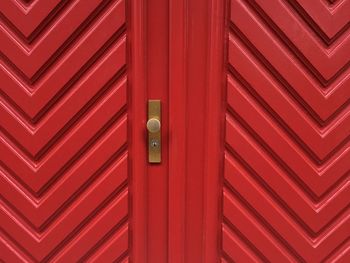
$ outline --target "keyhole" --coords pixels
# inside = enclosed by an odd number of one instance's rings
[[[151,146],[155,148],[159,146],[159,142],[156,140],[152,140],[151,142]]]

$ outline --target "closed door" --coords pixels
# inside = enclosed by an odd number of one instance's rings
[[[350,164],[350,132],[349,41],[350,1],[262,0],[199,1],[195,0],[160,0],[140,1],[118,0],[51,0],[4,0],[0,2],[1,20],[0,46],[1,50],[1,71],[0,76],[1,98],[0,120],[1,128],[1,230],[0,261],[5,262],[306,262],[346,262],[350,260],[349,186]]]
[[[231,0],[229,15],[226,102],[225,144],[223,196],[222,245],[224,260],[247,262],[253,261],[274,262],[345,262],[350,259],[349,248],[349,170],[350,166],[349,143],[350,120],[349,115],[349,64],[350,52],[349,31],[350,1],[245,1]]]

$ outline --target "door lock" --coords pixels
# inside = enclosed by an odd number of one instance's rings
[[[161,161],[161,104],[160,100],[149,100],[148,103],[148,120],[146,126],[147,126],[148,134],[148,159],[149,163],[160,163]]]

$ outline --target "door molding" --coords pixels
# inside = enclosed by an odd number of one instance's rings
[[[170,47],[169,72],[169,128],[170,132],[169,147],[169,262],[218,262],[220,233],[221,184],[221,178],[223,158],[224,105],[223,92],[225,85],[224,63],[225,49],[225,1],[215,1],[171,0],[169,10],[169,43]]]

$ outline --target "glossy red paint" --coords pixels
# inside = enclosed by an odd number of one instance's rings
[[[349,151],[350,117],[349,63],[350,59],[349,24],[350,12],[346,11],[350,1],[337,1],[333,4],[323,1],[273,1],[249,1],[231,0],[230,5],[228,48],[227,99],[223,201],[223,254],[226,261],[249,262],[345,262],[350,260],[349,248],[350,224],[349,201],[350,194],[349,181],[350,159]]]
[[[21,5],[18,1],[1,1],[0,7],[2,12],[0,40],[1,52],[1,107],[0,111],[1,137],[0,153],[1,159],[1,240],[0,257],[3,262],[74,262],[80,259],[89,259],[94,261],[121,260],[128,257],[129,229],[130,220],[129,203],[128,139],[128,76],[126,72],[127,58],[125,1],[36,1]]]
[[[253,0],[155,0],[141,1],[119,0],[60,1],[2,0],[0,4],[1,18],[0,44],[1,58],[0,84],[1,92],[0,123],[1,224],[0,261],[7,262],[175,262],[350,262],[349,184],[350,168],[350,95],[349,82],[350,46],[350,1],[302,0],[275,1]],[[162,163],[149,165],[147,161],[147,99],[162,99]]]

